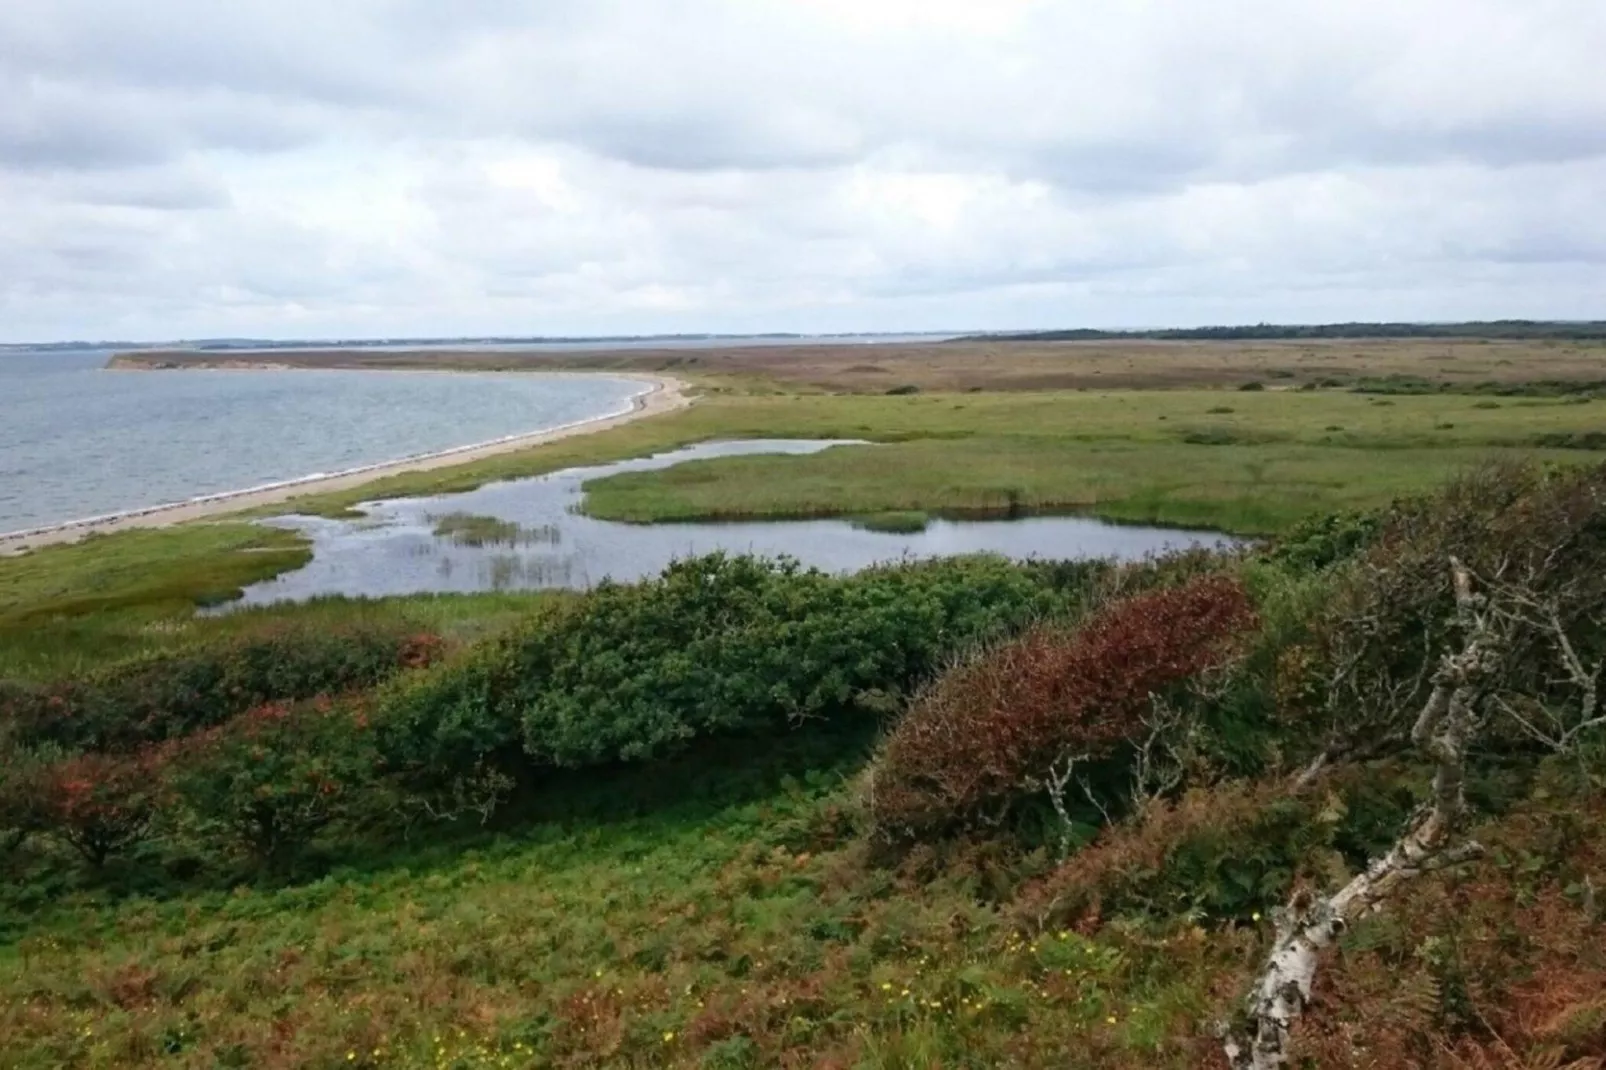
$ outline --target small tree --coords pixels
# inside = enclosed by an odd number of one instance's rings
[[[46,832],[65,842],[95,868],[102,867],[111,856],[126,851],[148,837],[162,800],[161,755],[148,750],[133,756],[86,754],[68,758],[46,769],[34,779],[36,819]]]
[[[1454,638],[1431,664],[1426,698],[1413,720],[1409,740],[1434,769],[1431,796],[1391,848],[1338,891],[1324,898],[1301,892],[1280,915],[1270,957],[1253,984],[1239,1021],[1224,1028],[1225,1051],[1234,1070],[1278,1070],[1288,1064],[1292,1029],[1310,1001],[1321,953],[1359,918],[1381,906],[1415,876],[1478,856],[1482,847],[1463,835],[1467,811],[1464,789],[1468,757],[1492,732],[1510,724],[1555,753],[1567,753],[1606,728],[1597,693],[1606,657],[1585,653],[1603,638],[1600,617],[1581,595],[1599,579],[1591,574],[1570,582],[1563,570],[1584,524],[1566,530],[1551,528],[1534,532],[1537,552],[1523,561],[1504,561],[1496,579],[1482,581],[1458,557],[1449,559],[1453,611],[1444,631]]]
[[[207,828],[264,864],[277,865],[287,862],[325,828],[373,803],[381,787],[378,759],[363,710],[317,700],[297,705],[273,704],[256,708],[219,727],[181,741],[173,747],[170,780],[188,810]]]

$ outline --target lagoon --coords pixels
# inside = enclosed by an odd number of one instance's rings
[[[465,493],[367,503],[355,521],[290,515],[266,522],[304,532],[312,541],[314,557],[309,565],[253,586],[231,608],[336,595],[373,597],[425,593],[587,588],[607,579],[625,583],[655,575],[676,559],[717,551],[797,558],[802,564],[841,574],[900,560],[989,552],[1020,559],[1137,558],[1195,546],[1226,546],[1236,541],[1219,533],[1116,524],[1085,517],[1062,516],[980,521],[934,520],[921,532],[870,531],[843,519],[637,525],[595,519],[579,512],[585,482],[624,472],[666,468],[687,461],[756,453],[809,454],[847,443],[810,440],[713,441],[648,457],[490,484]]]

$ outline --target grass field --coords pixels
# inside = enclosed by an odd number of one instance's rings
[[[1563,440],[1601,428],[1606,403],[1542,399],[1488,400],[1456,395],[1376,397],[1336,392],[1127,391],[1123,392],[712,399],[676,421],[718,425],[721,435],[876,439],[881,445],[840,447],[807,457],[751,456],[692,462],[661,471],[625,474],[590,483],[585,509],[597,517],[640,522],[693,519],[849,515],[892,509],[978,516],[1077,510],[1112,519],[1212,527],[1243,534],[1272,533],[1315,513],[1379,506],[1400,495],[1420,492],[1493,454],[1519,451],[1561,462],[1588,459],[1590,451],[1536,448],[1541,435]]]
[[[687,411],[461,467],[396,476],[358,491],[298,499],[296,510],[340,516],[364,498],[450,493],[488,482],[643,455],[714,438],[856,438],[892,445],[834,450],[811,457],[734,458],[683,465],[662,472],[625,475],[591,484],[587,511],[601,518],[639,521],[772,516],[843,515],[895,510],[997,514],[1014,502],[1027,509],[1087,512],[1115,519],[1212,526],[1241,533],[1271,532],[1312,513],[1380,504],[1397,495],[1426,489],[1497,450],[1521,450],[1559,461],[1586,459],[1592,452],[1543,447],[1542,441],[1580,442],[1606,428],[1606,403],[1577,398],[1481,397],[1456,394],[1381,397],[1340,391],[1137,391],[832,396],[827,394],[711,395]]]

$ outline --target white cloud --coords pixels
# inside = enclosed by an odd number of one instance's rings
[[[1606,232],[1597,192],[1606,186],[1606,9],[1593,0],[1223,0],[1219,3],[1005,0],[553,0],[537,5],[419,0],[235,1],[8,0],[0,19],[0,335],[9,338],[795,329],[1147,324],[1292,319],[1600,315]]]

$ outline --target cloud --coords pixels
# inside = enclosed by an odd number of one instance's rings
[[[1323,318],[1597,315],[1606,226],[1596,202],[1606,176],[1606,9],[1592,0],[1224,0],[1217,4],[932,0],[554,0],[531,6],[495,2],[195,0],[9,0],[0,18],[0,331],[9,337],[264,335],[990,327]]]

